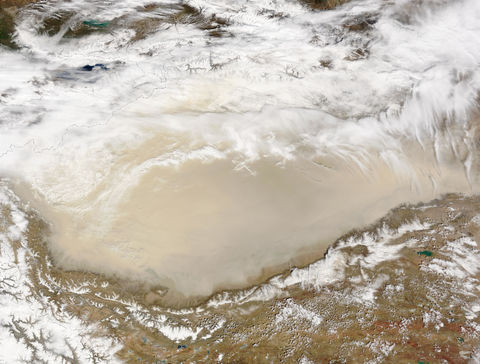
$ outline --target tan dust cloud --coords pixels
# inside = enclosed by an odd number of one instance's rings
[[[432,199],[446,192],[472,192],[463,166],[454,155],[445,154],[441,163],[436,162],[433,152],[429,154],[415,142],[408,146],[408,169],[401,171],[386,165],[379,156],[372,154],[366,169],[362,171],[351,160],[334,157],[296,160],[280,164],[271,158],[265,158],[249,165],[248,169],[237,170],[230,159],[190,160],[177,165],[158,164],[131,172],[132,168],[158,155],[165,136],[159,135],[136,147],[122,152],[107,178],[86,196],[66,202],[53,204],[45,201],[38,194],[26,196],[52,224],[51,248],[57,263],[67,268],[85,269],[143,281],[153,285],[169,287],[172,299],[210,295],[215,289],[245,286],[283,269],[290,264],[302,264],[320,257],[331,242],[348,230],[369,224],[400,203]],[[19,188],[20,193],[26,194],[27,188]]]

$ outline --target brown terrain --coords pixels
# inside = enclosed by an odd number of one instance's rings
[[[12,41],[12,37],[14,30],[15,22],[15,18],[19,10],[26,5],[30,3],[34,3],[36,0],[0,0],[0,45],[4,45],[8,47],[14,47],[15,45]]]
[[[127,362],[162,363],[196,362],[255,363],[297,362],[360,363],[368,361],[406,363],[466,363],[474,356],[480,342],[480,320],[475,313],[479,302],[480,273],[468,262],[478,262],[479,250],[475,242],[480,240],[480,199],[451,195],[441,200],[415,206],[401,206],[369,228],[351,233],[338,240],[327,252],[325,261],[339,255],[343,260],[337,263],[339,280],[316,286],[309,281],[286,285],[269,298],[261,299],[261,293],[268,291],[271,281],[248,290],[218,293],[207,302],[191,310],[176,310],[152,304],[152,298],[162,293],[139,288],[134,282],[117,280],[90,273],[59,270],[52,265],[47,247],[48,227],[33,211],[29,212],[28,244],[30,248],[29,269],[32,297],[46,297],[49,303],[80,318],[86,323],[99,324],[98,335],[116,338],[123,347],[117,356]],[[198,333],[196,339],[171,340],[160,331],[162,325],[173,327],[187,327]],[[86,293],[71,292],[74,286],[89,287]],[[420,226],[412,231],[402,228],[411,221]],[[296,270],[290,270],[277,278],[286,279]],[[312,265],[312,275],[329,274],[327,270],[314,273]],[[452,267],[441,272],[432,267]],[[385,238],[385,231],[389,231],[391,238]],[[229,298],[222,305],[221,298]]]
[[[300,2],[313,9],[318,10],[328,10],[334,8],[343,4],[347,2],[349,0],[300,0]]]
[[[442,199],[414,206],[400,206],[370,227],[347,234],[334,243],[324,257],[325,269],[318,270],[314,265],[286,271],[275,279],[246,290],[219,292],[204,303],[190,309],[179,310],[155,304],[164,292],[145,288],[137,283],[86,272],[61,270],[53,264],[48,247],[49,225],[34,211],[24,208],[29,220],[27,239],[29,250],[27,254],[31,299],[45,300],[45,309],[65,310],[88,324],[98,324],[96,335],[113,338],[123,346],[117,353],[119,359],[131,363],[298,363],[353,363],[376,362],[407,363],[466,363],[475,359],[480,345],[479,291],[480,287],[480,197],[449,195]],[[136,39],[144,38],[152,28],[161,25],[172,26],[180,22],[200,24],[211,36],[227,36],[227,20],[204,16],[197,10],[183,5],[178,7],[177,15],[158,20],[157,16],[147,17],[132,25],[137,30]],[[12,36],[15,18],[20,8],[35,1],[0,0],[0,44],[13,48]],[[342,4],[345,0],[301,0],[307,6],[322,10]],[[44,31],[56,33],[72,13],[45,20]],[[161,329],[166,326],[173,328],[187,328],[197,334],[171,340]],[[12,321],[11,331],[18,340],[42,342],[42,337],[32,339],[25,336],[23,323]],[[292,284],[274,285],[278,280],[285,282],[300,271],[308,273],[308,278]],[[71,29],[71,37],[102,29],[84,25]],[[105,362],[108,358],[94,355],[91,362]],[[9,207],[0,207],[1,216],[10,216]],[[156,11],[157,4],[145,7],[145,13]],[[335,279],[325,280],[324,276],[332,273],[333,265]],[[80,286],[87,288],[81,294],[71,288]],[[403,226],[415,223],[418,228],[407,230]],[[0,281],[0,291],[6,291],[5,282]]]
[[[154,32],[163,27],[169,27],[178,24],[193,24],[213,37],[228,37],[233,36],[227,31],[228,20],[214,15],[205,16],[201,10],[182,3],[166,5],[153,2],[138,9],[144,16],[131,19],[120,17],[110,23],[95,23],[87,24],[75,18],[75,14],[67,9],[45,16],[42,21],[43,23],[39,30],[51,36],[58,33],[64,26],[69,27],[64,37],[77,37],[84,36],[96,31],[104,31],[109,27],[127,27],[135,30],[135,35],[131,41],[136,41],[144,38],[150,33]],[[15,29],[15,19],[23,7],[37,3],[39,0],[0,0],[0,44],[12,48],[16,47],[13,37]],[[298,0],[304,5],[315,10],[329,10],[346,2],[349,0]],[[271,17],[282,17],[282,14],[275,14]]]

